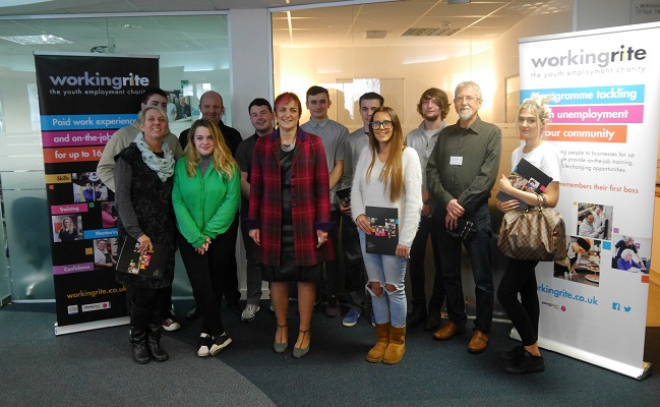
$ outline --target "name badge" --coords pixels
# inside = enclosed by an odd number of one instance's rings
[[[463,162],[463,157],[461,156],[451,156],[450,159],[450,165],[454,165],[461,166]]]

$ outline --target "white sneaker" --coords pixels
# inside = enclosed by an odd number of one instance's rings
[[[201,333],[199,340],[199,348],[197,354],[198,356],[202,357],[206,357],[211,355],[210,350],[210,348],[212,344],[212,339],[210,335],[206,333]]]
[[[260,309],[259,305],[258,304],[254,304],[248,303],[246,307],[243,311],[241,317],[242,321],[250,322],[254,320],[256,316],[256,314]]]

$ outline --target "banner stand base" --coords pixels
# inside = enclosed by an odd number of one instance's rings
[[[543,338],[539,338],[538,343],[539,347],[551,351],[558,353],[592,364],[641,381],[651,375],[652,371],[652,364],[644,361],[642,368],[633,366],[578,349],[553,340]],[[510,333],[510,338],[521,341],[521,337],[514,327]]]
[[[54,332],[56,336],[67,334],[87,331],[118,326],[129,324],[130,319],[129,316],[120,317],[107,319],[76,324],[71,325],[59,326],[55,321],[54,328]]]

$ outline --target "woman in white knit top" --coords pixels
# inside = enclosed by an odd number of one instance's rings
[[[405,342],[407,302],[404,284],[407,260],[418,226],[423,203],[421,194],[422,172],[418,156],[414,150],[405,146],[405,139],[398,116],[390,107],[381,107],[372,114],[369,136],[369,146],[362,151],[354,176],[351,197],[352,212],[360,233],[360,241],[369,281],[366,287],[371,296],[376,323],[377,343],[369,352],[366,358],[368,362],[398,363],[402,358],[405,351]],[[365,206],[388,208],[396,208],[398,212],[399,230],[395,255],[366,253],[366,234],[372,234],[372,227],[365,213]]]

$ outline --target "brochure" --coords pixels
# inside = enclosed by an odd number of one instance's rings
[[[161,245],[157,243],[152,243],[153,251],[141,254],[138,250],[139,244],[135,239],[130,236],[126,238],[119,257],[116,270],[120,272],[137,275],[149,278],[161,278],[164,274],[167,261],[167,250]]]
[[[509,178],[513,186],[518,189],[529,192],[533,192],[539,194],[543,193],[547,187],[552,182],[552,178],[525,159],[523,158],[513,170]],[[496,198],[502,202],[510,200],[515,198],[503,192],[498,192]],[[521,201],[520,204],[520,209],[525,209],[530,206]]]
[[[366,206],[365,209],[365,215],[369,220],[371,227],[371,234],[366,236],[366,249],[367,253],[395,255],[399,239],[398,237],[399,227],[398,208],[387,208]]]

